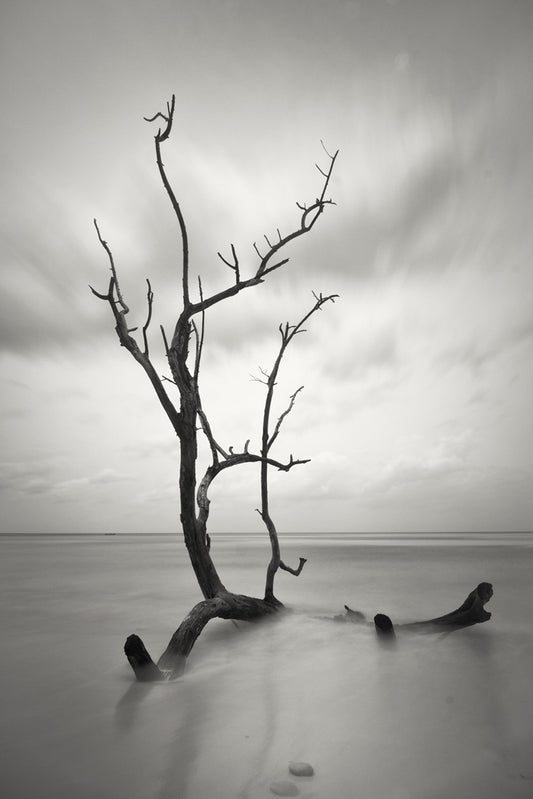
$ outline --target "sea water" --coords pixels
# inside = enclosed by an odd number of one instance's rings
[[[258,799],[269,796],[272,781],[289,778],[287,762],[304,759],[316,769],[312,778],[292,778],[302,797],[424,799],[530,797],[533,793],[533,692],[530,681],[533,658],[530,587],[533,562],[533,536],[526,534],[403,536],[307,535],[281,536],[283,559],[295,567],[300,556],[309,559],[300,577],[279,573],[276,593],[292,611],[274,623],[251,625],[214,620],[205,630],[191,654],[185,675],[175,683],[138,685],[121,651],[127,634],[137,632],[156,660],[187,611],[201,599],[180,536],[4,536],[0,538],[2,661],[1,749],[3,794],[13,799],[53,796],[57,799],[169,799]],[[490,622],[450,633],[423,635],[399,629],[393,646],[382,646],[371,626],[332,622],[346,604],[372,618],[377,611],[390,615],[396,625],[453,611],[482,580],[494,584]],[[212,535],[212,554],[223,581],[230,590],[261,596],[269,550],[262,536]]]

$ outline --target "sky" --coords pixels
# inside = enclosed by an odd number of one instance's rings
[[[275,416],[284,410],[293,391],[303,385],[276,445],[276,457],[310,458],[309,464],[271,475],[271,513],[280,532],[475,531],[533,530],[533,227],[530,208],[533,191],[533,4],[528,0],[137,0],[4,0],[0,12],[1,170],[1,492],[3,533],[169,533],[179,530],[177,440],[142,370],[118,343],[109,308],[90,293],[89,284],[104,292],[109,280],[108,264],[93,227],[95,217],[114,254],[132,325],[145,322],[147,277],[155,294],[150,343],[158,373],[166,375],[159,324],[171,331],[179,307],[180,245],[176,222],[158,177],[153,148],[154,124],[144,122],[176,94],[175,127],[164,151],[164,162],[183,208],[189,234],[193,286],[200,274],[206,295],[229,285],[234,277],[216,255],[236,246],[244,276],[258,267],[253,243],[299,226],[298,202],[312,202],[322,187],[316,164],[328,166],[323,146],[340,151],[328,194],[333,201],[310,234],[287,248],[288,265],[208,314],[200,384],[205,408],[220,444],[258,451],[265,387],[251,378],[270,368],[279,347],[278,324],[298,321],[313,304],[313,291],[340,297],[315,315],[287,353],[276,389]],[[258,467],[247,465],[230,470],[212,485],[210,532],[260,531]]]

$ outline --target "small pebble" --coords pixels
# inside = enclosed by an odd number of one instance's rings
[[[303,762],[295,762],[291,761],[289,764],[289,770],[293,775],[298,776],[313,776],[314,772],[313,767],[309,763]]]
[[[276,781],[270,784],[270,791],[275,794],[279,796],[295,796],[299,795],[299,791],[295,784],[289,781]]]

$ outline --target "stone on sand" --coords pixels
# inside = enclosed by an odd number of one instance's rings
[[[299,791],[295,784],[289,781],[282,780],[284,781],[276,781],[271,783],[270,787],[270,791],[275,794],[279,796],[295,796],[299,795]]]
[[[312,766],[308,763],[304,762],[299,762],[291,761],[289,764],[289,770],[293,775],[298,776],[311,776],[314,774],[314,770]]]

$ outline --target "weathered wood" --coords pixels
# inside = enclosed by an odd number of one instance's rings
[[[374,623],[376,631],[379,635],[392,637],[395,633],[393,624],[391,620],[388,615],[382,614],[376,614],[374,618]]]
[[[132,634],[127,639],[124,648],[125,653],[138,681],[143,682],[162,681],[165,677],[161,671],[151,658],[139,636]]]
[[[193,607],[173,635],[166,649],[159,659],[156,666],[138,635],[129,635],[124,650],[138,680],[144,682],[175,680],[183,674],[187,659],[198,637],[211,619],[216,618],[254,622],[283,610],[284,606],[277,600],[268,601],[253,597],[223,591],[213,597],[202,601]]]
[[[493,595],[493,585],[487,582],[482,582],[470,593],[462,604],[456,610],[441,616],[427,620],[397,625],[401,629],[429,630],[444,627],[455,629],[487,621],[491,618],[491,613],[485,610],[484,606]],[[374,616],[374,624],[376,631],[379,635],[394,635],[394,626],[389,616],[379,613]],[[364,614],[359,611],[354,611],[345,604],[345,615],[334,616],[334,621],[346,622],[360,624],[369,624]]]
[[[493,595],[493,585],[487,582],[482,582],[470,593],[462,604],[455,610],[442,616],[404,626],[419,627],[423,625],[438,626],[464,627],[487,621],[491,618],[491,613],[485,610],[484,606],[490,599]]]

